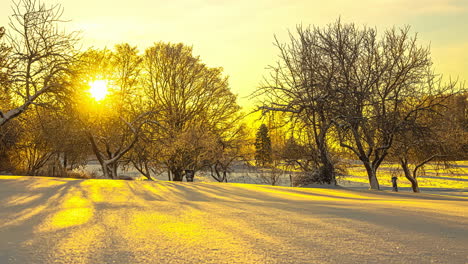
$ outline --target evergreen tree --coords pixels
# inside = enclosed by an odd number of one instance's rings
[[[255,155],[256,165],[259,166],[264,166],[269,164],[272,160],[272,156],[271,141],[269,135],[267,126],[263,123],[259,128],[256,134],[256,140],[255,145],[256,151]]]

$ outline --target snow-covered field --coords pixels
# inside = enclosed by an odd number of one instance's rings
[[[454,163],[451,168],[441,168],[434,165],[428,165],[418,179],[422,192],[426,192],[442,194],[450,193],[452,195],[456,195],[468,197],[468,161],[459,161]],[[240,164],[236,164],[229,175],[228,182],[237,183],[243,183],[271,185],[268,175],[260,172],[254,168]],[[410,183],[404,176],[400,168],[397,164],[387,164],[382,165],[378,172],[378,178],[382,189],[387,190],[392,190],[391,177],[395,175],[398,179],[399,190],[405,192],[411,192]],[[367,189],[369,186],[365,169],[358,161],[351,163],[348,167],[348,174],[338,178],[338,185],[349,188]],[[208,172],[199,171],[195,178],[195,182],[215,182]],[[291,186],[290,176],[295,174],[290,172],[286,172],[281,175],[277,184],[279,186]],[[91,161],[85,169],[89,172],[93,172],[98,175],[102,175],[99,164],[95,161]],[[133,177],[136,179],[144,179],[139,172],[133,169],[120,170],[120,174]],[[156,179],[164,181],[168,179],[166,172],[155,176]]]
[[[203,182],[187,183],[110,180],[85,180],[56,178],[0,176],[0,263],[218,263],[438,263],[463,264],[468,262],[468,198],[442,195],[382,192],[352,189],[274,187],[263,185]]]
[[[428,165],[420,174],[418,181],[422,192],[426,192],[444,194],[450,193],[452,195],[456,195],[468,197],[468,161],[460,161],[454,162],[453,166],[449,168],[442,168],[433,164]],[[390,190],[392,185],[391,179],[394,175],[398,177],[398,185],[400,191],[411,191],[411,184],[404,176],[400,168],[397,164],[383,164],[378,171],[378,176],[379,182],[384,189]],[[348,168],[348,175],[340,179],[340,185],[351,187],[356,187],[367,188],[368,186],[367,174],[363,166],[359,165],[355,165]]]

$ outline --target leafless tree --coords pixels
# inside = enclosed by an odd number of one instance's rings
[[[119,162],[126,153],[130,151],[138,140],[143,123],[141,121],[141,117],[140,117],[131,122],[121,119],[118,126],[119,132],[121,132],[119,141],[115,141],[115,138],[109,141],[109,138],[104,136],[98,137],[89,130],[86,132],[91,145],[92,149],[102,168],[103,174],[105,178],[110,178],[114,179],[118,178],[118,172]],[[124,124],[128,127],[128,131],[122,129],[120,123]]]
[[[399,162],[404,173],[405,178],[410,181],[413,192],[420,192],[418,181],[419,171],[428,163],[438,158],[441,159],[447,154],[444,144],[437,135],[432,127],[421,124],[408,124],[406,131],[402,131],[395,136],[395,141],[394,146],[392,149]],[[392,156],[393,152],[388,155]]]
[[[176,44],[156,43],[155,45],[147,49],[144,56],[144,88],[151,109],[158,109],[160,123],[162,127],[162,138],[164,162],[172,175],[172,180],[181,182],[184,169],[197,170],[204,166],[203,161],[210,151],[205,147],[211,138],[216,138],[220,131],[224,130],[240,108],[236,103],[236,96],[229,90],[227,77],[222,77],[222,68],[210,68],[203,64],[198,57],[192,55],[192,49],[182,44]]]
[[[75,66],[77,74],[73,80],[75,90],[73,107],[74,115],[80,123],[88,140],[92,150],[101,166],[105,178],[117,178],[118,169],[122,162],[123,157],[133,148],[138,141],[141,134],[142,127],[148,123],[150,113],[144,111],[144,107],[141,106],[141,97],[138,88],[138,82],[141,59],[136,48],[126,44],[115,45],[115,50],[96,50],[90,49],[80,56],[80,62]],[[86,91],[89,87],[88,83],[97,80],[101,80],[107,82],[109,93],[102,101],[93,100]]]
[[[453,93],[448,93],[437,97],[439,105],[434,105],[427,111],[421,112],[407,119],[395,135],[394,143],[390,151],[390,158],[399,162],[403,171],[405,178],[410,181],[413,192],[420,192],[418,177],[423,168],[430,162],[446,167],[450,166],[451,161],[463,158],[463,146],[468,143],[467,132],[463,130],[463,125],[452,118],[457,115],[457,110],[452,108],[454,99],[464,97]],[[415,97],[412,101],[418,101]],[[437,85],[441,85],[439,80]],[[435,98],[429,101],[430,102],[436,99]]]
[[[362,161],[367,172],[371,189],[380,189],[377,177],[377,170],[386,157],[393,143],[395,135],[408,118],[428,108],[426,100],[412,105],[410,110],[403,114],[399,111],[403,106],[403,102],[409,98],[429,98],[425,90],[427,80],[432,75],[431,68],[430,52],[428,48],[418,46],[416,36],[410,36],[409,27],[401,29],[392,29],[385,32],[381,40],[378,40],[376,30],[365,28],[359,29],[353,25],[342,25],[338,23],[330,26],[325,34],[325,39],[330,40],[329,53],[335,52],[334,59],[340,69],[337,73],[337,78],[333,85],[336,89],[338,100],[343,105],[335,110],[335,122],[341,146],[348,149]]]
[[[313,30],[297,26],[297,38],[293,33],[289,33],[290,43],[283,44],[275,37],[275,45],[278,49],[280,54],[278,63],[269,67],[271,73],[260,87],[253,95],[262,99],[259,109],[265,113],[269,111],[290,113],[292,123],[302,129],[307,130],[307,134],[311,136],[312,142],[310,150],[318,153],[317,158],[318,167],[322,168],[324,178],[328,182],[335,182],[335,171],[330,155],[329,144],[327,136],[333,124],[333,118],[330,109],[335,107],[334,91],[331,87],[331,83],[335,75],[336,67],[330,67],[331,61],[320,47],[321,41],[318,28]],[[310,152],[310,156],[315,154]]]
[[[40,112],[38,109],[29,111],[16,120],[20,121],[18,124],[20,132],[17,142],[15,142],[14,148],[10,150],[8,154],[12,161],[15,173],[34,176],[39,175],[39,172],[54,155],[55,151],[51,142],[47,137],[45,126],[47,125],[48,118],[47,114],[39,113]],[[26,118],[27,121],[21,119]]]
[[[0,107],[4,108],[3,104],[4,104],[6,99],[7,93],[7,85],[11,68],[9,58],[10,53],[11,49],[3,42],[5,35],[5,29],[4,27],[0,27],[0,92],[1,90],[2,94],[0,97],[0,101],[2,104]]]
[[[12,105],[10,109],[0,109],[0,126],[21,114],[32,105],[45,106],[55,101],[66,89],[68,85],[66,81],[69,74],[70,65],[76,60],[76,53],[75,46],[77,42],[76,33],[67,34],[58,26],[65,21],[61,19],[63,8],[59,5],[48,6],[38,0],[21,0],[13,5],[13,14],[10,20],[9,29],[6,35],[8,45],[11,50],[8,56],[9,64],[11,69],[7,86],[12,98]]]
[[[242,162],[245,158],[245,149],[249,143],[246,130],[245,125],[241,123],[239,119],[233,119],[231,127],[226,129],[218,138],[216,141],[212,142],[211,148],[213,149],[212,154],[208,161],[210,169],[211,175],[217,182],[228,182],[228,173],[232,171],[232,166],[237,162]]]
[[[323,28],[315,27],[304,29],[298,26],[298,37],[291,36],[291,45],[279,45],[283,62],[274,68],[270,83],[263,89],[272,100],[270,106],[261,107],[266,110],[289,111],[298,115],[305,115],[306,124],[312,127],[320,156],[330,160],[328,149],[324,148],[328,133],[333,129],[341,146],[347,149],[361,161],[366,169],[371,189],[379,189],[379,184],[376,176],[377,170],[386,157],[393,143],[395,134],[403,125],[411,117],[440,103],[439,96],[450,90],[455,84],[451,83],[442,87],[431,87],[431,80],[434,76],[429,48],[421,47],[417,44],[417,36],[411,36],[409,27],[388,29],[379,39],[375,29],[364,27],[360,28],[352,24],[343,24],[340,20]],[[402,114],[399,110],[412,98],[425,98],[411,105],[411,109]]]
[[[153,175],[159,174],[162,169],[161,163],[163,162],[161,159],[162,151],[161,144],[159,140],[159,133],[156,131],[154,131],[154,125],[149,128],[144,129],[140,135],[140,139],[131,150],[129,153],[126,166],[132,166],[145,177],[149,180],[153,180]]]

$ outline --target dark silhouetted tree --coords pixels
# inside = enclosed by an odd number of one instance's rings
[[[387,156],[394,141],[394,136],[404,125],[406,121],[425,111],[430,111],[444,100],[445,94],[451,94],[456,83],[451,82],[445,85],[435,85],[429,48],[418,46],[416,35],[412,36],[408,27],[400,29],[395,28],[385,31],[379,38],[375,29],[348,24],[344,24],[340,20],[323,28],[317,27],[297,27],[297,37],[290,33],[290,42],[286,44],[276,43],[280,51],[280,62],[271,68],[271,75],[257,93],[265,98],[263,104],[260,108],[264,111],[281,111],[289,113],[308,127],[322,164],[321,173],[335,175],[334,166],[331,160],[329,147],[332,134],[341,147],[346,149],[362,162],[367,172],[371,189],[380,189],[377,177],[377,170]],[[412,100],[412,98],[422,98],[422,100]],[[404,107],[409,108],[404,111],[399,110]]]
[[[268,128],[265,124],[262,124],[259,128],[256,134],[255,147],[255,155],[256,165],[259,166],[265,166],[271,163],[272,161],[272,153],[271,140],[269,135]]]

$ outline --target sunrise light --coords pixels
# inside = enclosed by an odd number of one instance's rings
[[[97,80],[93,81],[90,81],[89,84],[90,88],[88,91],[93,98],[97,101],[103,100],[106,96],[108,93],[107,81],[103,80]]]

